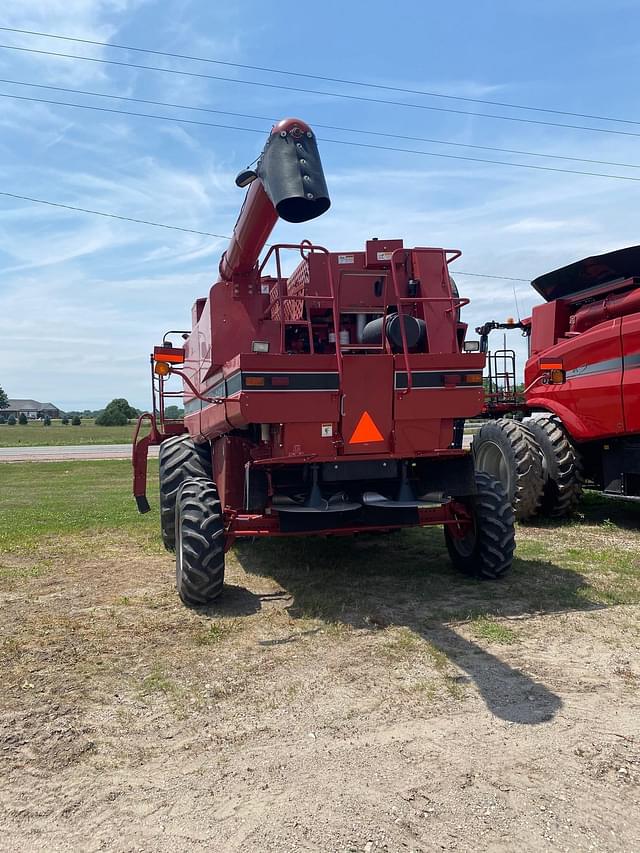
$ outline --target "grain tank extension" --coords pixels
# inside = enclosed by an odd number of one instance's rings
[[[497,578],[510,567],[513,551],[513,512],[502,486],[488,475],[475,473],[471,454],[462,448],[463,422],[482,411],[484,353],[465,351],[466,326],[458,317],[467,300],[459,298],[448,269],[461,252],[437,248],[405,248],[401,239],[369,239],[363,248],[334,252],[308,241],[274,245],[259,259],[278,217],[293,224],[312,220],[329,210],[330,201],[313,130],[302,120],[288,119],[274,126],[255,169],[242,171],[235,182],[248,190],[230,242],[220,261],[218,282],[193,305],[191,329],[167,334],[152,355],[153,410],[139,418],[151,426],[144,438],[137,429],[133,455],[135,496],[140,512],[149,510],[146,494],[147,446],[160,443],[160,506],[162,534],[166,548],[176,551],[177,587],[185,604],[206,605],[223,591],[224,554],[235,539],[274,536],[343,535],[436,524],[443,525],[449,553],[458,569],[480,577]],[[184,394],[184,420],[168,421],[164,407],[175,393]],[[174,374],[182,380],[182,391],[169,391]]]

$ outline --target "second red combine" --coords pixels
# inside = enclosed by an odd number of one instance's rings
[[[150,434],[134,444],[134,492],[140,511],[149,509],[145,493],[147,447],[160,442],[160,491],[162,535],[166,546],[176,550],[176,575],[179,594],[187,605],[207,605],[223,591],[224,554],[235,539],[280,535],[343,534],[440,524],[454,565],[468,574],[496,579],[510,567],[514,548],[514,513],[503,486],[486,473],[475,473],[471,454],[462,448],[464,420],[482,411],[484,353],[464,351],[467,326],[460,319],[461,300],[448,268],[461,252],[437,248],[405,248],[399,239],[370,239],[362,250],[334,252],[308,242],[272,245],[261,262],[258,257],[279,217],[295,224],[322,215],[331,205],[313,131],[305,122],[290,118],[274,126],[255,169],[241,172],[235,183],[249,189],[230,243],[220,262],[218,283],[192,306],[192,328],[184,333],[184,346],[171,346],[167,335],[153,357],[154,411],[141,417],[151,423]],[[184,423],[164,418],[168,379],[178,372],[184,382]]]

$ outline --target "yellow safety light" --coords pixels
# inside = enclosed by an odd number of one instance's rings
[[[168,363],[160,361],[156,361],[154,368],[154,372],[159,376],[163,377],[169,375],[171,371],[171,367]]]
[[[463,376],[463,380],[465,384],[469,385],[473,385],[480,386],[483,384],[483,376],[480,372],[476,374],[467,374]]]

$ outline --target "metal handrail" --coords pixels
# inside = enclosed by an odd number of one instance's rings
[[[449,302],[448,310],[452,312],[470,303],[469,299],[457,297],[401,297],[399,289],[399,284],[396,273],[397,262],[396,256],[400,254],[404,255],[407,250],[403,248],[393,250],[390,262],[391,277],[395,300],[398,307],[406,303],[424,303]],[[404,361],[407,377],[407,388],[400,393],[408,394],[412,388],[412,377],[410,366],[405,324],[405,314],[399,310],[400,323]],[[443,250],[447,265],[462,254],[459,250]],[[413,248],[411,252],[429,252],[434,250],[426,248]],[[448,253],[454,255],[450,259],[446,259]]]
[[[342,353],[340,348],[339,333],[340,318],[330,260],[330,252],[325,247],[313,244],[306,240],[298,244],[275,244],[270,247],[258,270],[258,275],[261,275],[271,255],[275,253],[276,271],[276,302],[271,301],[262,318],[264,319],[271,310],[274,304],[278,305],[281,330],[281,338],[280,351],[284,351],[284,340],[286,320],[284,313],[284,301],[331,301],[334,329],[336,340],[336,358],[339,381],[339,392],[342,393],[343,379]],[[325,296],[305,294],[299,295],[285,295],[281,293],[281,285],[283,279],[280,261],[280,249],[298,249],[303,260],[308,260],[309,256],[315,252],[325,254],[328,260],[327,267],[330,295]],[[314,354],[313,335],[311,320],[307,319],[309,334],[310,352]]]

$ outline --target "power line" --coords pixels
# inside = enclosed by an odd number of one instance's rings
[[[608,134],[628,136],[640,136],[633,132],[547,121],[511,116],[507,116],[407,102],[403,102],[357,95],[282,85],[258,81],[245,80],[184,70],[171,69],[122,61],[64,53],[4,44],[0,44],[0,48],[10,50],[35,54],[124,67],[203,79],[213,80],[285,91],[323,96],[361,102],[432,111],[487,118],[504,121],[580,130]]]
[[[182,232],[228,240],[229,236],[162,223],[124,216],[67,204],[21,195],[4,191],[0,191],[0,196],[2,196],[63,209],[139,224]]]
[[[69,36],[8,27],[0,27],[0,31],[12,32],[27,35],[32,35],[67,41],[178,59],[201,62],[223,66],[303,78],[388,91],[410,94],[516,109],[626,124],[639,125],[640,121],[608,116],[604,116],[490,100],[465,96],[458,96],[435,91],[422,90],[327,76],[282,69],[253,65],[152,49]]]
[[[314,127],[344,132],[448,146],[543,158],[635,169],[640,168],[640,164],[635,164],[576,157],[567,155],[553,154],[516,149],[512,149],[435,139],[356,128],[330,125],[309,121]],[[108,99],[206,113],[274,122],[279,119],[272,117],[226,111],[207,107],[181,104],[91,91],[31,82],[0,78],[0,82],[20,86]]]
[[[609,174],[514,162],[436,152],[429,152],[395,146],[386,146],[369,143],[318,137],[319,142],[398,153],[405,153],[451,160],[529,169],[540,171],[587,176],[626,181],[640,182],[640,178],[630,176]],[[163,121],[251,133],[267,134],[267,130],[181,118],[89,105],[4,93],[0,93],[0,97],[12,99],[101,112],[111,114],[131,116]]]
[[[506,281],[531,283],[529,279],[514,277],[510,276],[482,274],[471,272],[467,272],[456,269],[454,271],[456,276],[461,275],[476,277],[489,278]]]
[[[162,223],[105,212],[78,206],[41,199],[0,190],[0,196],[28,202],[81,213],[94,215],[128,222],[204,236],[208,236],[220,239],[231,240],[230,236]],[[456,274],[493,279],[500,279],[530,283],[528,279],[460,271],[456,269]]]

